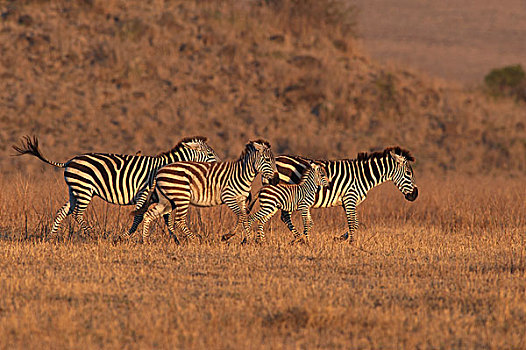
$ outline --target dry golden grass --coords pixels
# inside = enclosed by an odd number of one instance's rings
[[[225,349],[268,348],[452,348],[463,349],[478,348],[497,349],[526,347],[526,190],[523,179],[497,178],[442,178],[424,177],[419,181],[420,197],[413,203],[406,202],[391,183],[375,189],[359,209],[361,226],[353,245],[334,242],[332,238],[343,232],[345,223],[342,208],[313,210],[314,223],[311,244],[290,246],[291,235],[276,216],[267,229],[267,243],[242,246],[236,241],[224,245],[218,238],[234,226],[234,216],[224,207],[191,212],[190,226],[205,237],[203,244],[193,243],[176,246],[169,241],[161,223],[153,227],[151,244],[138,245],[135,241],[113,245],[112,237],[130,225],[129,208],[112,206],[96,199],[88,211],[88,219],[95,229],[93,238],[86,238],[67,220],[63,234],[73,230],[66,242],[42,242],[41,237],[50,226],[53,213],[65,199],[66,190],[58,176],[51,175],[40,179],[3,179],[0,206],[2,217],[0,248],[0,348],[216,348]]]

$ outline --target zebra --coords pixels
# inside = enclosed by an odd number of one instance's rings
[[[314,203],[315,197],[319,186],[325,187],[329,186],[329,181],[324,167],[315,163],[311,163],[304,173],[298,184],[288,184],[268,185],[261,188],[258,194],[260,208],[256,213],[250,214],[248,221],[250,227],[254,221],[259,221],[257,239],[264,240],[263,225],[275,214],[278,209],[289,213],[289,219],[291,211],[300,211],[302,216],[304,229],[303,233],[305,241],[308,242],[308,233],[313,223],[310,213],[310,208]],[[289,230],[293,233],[294,237],[293,243],[298,241],[302,238],[293,225],[291,221],[287,222]]]
[[[223,236],[222,240],[227,240],[233,236],[240,223],[242,224],[244,235],[242,242],[246,242],[249,236],[246,208],[246,200],[250,191],[252,182],[257,174],[261,173],[263,178],[270,179],[273,184],[278,181],[274,155],[268,142],[264,140],[255,140],[248,143],[237,161],[232,161],[212,163],[192,162],[178,162],[163,167],[158,170],[152,188],[159,200],[148,209],[146,204],[141,210],[134,211],[144,213],[143,233],[142,240],[147,239],[149,227],[152,220],[162,215],[169,218],[171,211],[175,211],[174,219],[175,223],[170,219],[165,221],[169,231],[175,242],[179,242],[175,233],[176,229],[181,231],[186,238],[194,238],[194,234],[189,230],[186,223],[189,206],[208,207],[226,204],[237,216],[237,222],[233,233]]]
[[[302,174],[312,161],[323,166],[331,180],[329,187],[318,189],[312,208],[343,206],[346,216],[349,231],[337,238],[343,241],[349,239],[349,243],[353,242],[353,235],[358,227],[356,208],[366,197],[369,190],[387,181],[392,181],[408,201],[414,201],[418,196],[418,189],[415,183],[414,174],[410,162],[414,162],[414,158],[408,150],[396,146],[386,148],[382,151],[370,153],[360,152],[356,159],[328,160],[313,160],[299,156],[284,155],[276,157],[276,164],[280,178],[280,182],[289,183],[298,183]],[[290,212],[281,210],[281,220],[291,227]],[[249,205],[249,210],[254,205],[254,198]]]
[[[91,153],[78,155],[63,163],[51,161],[44,157],[39,148],[38,138],[25,136],[22,141],[22,146],[12,146],[18,155],[30,154],[51,165],[65,169],[64,176],[69,192],[69,199],[58,211],[51,230],[52,236],[57,233],[64,218],[72,214],[85,233],[89,234],[90,228],[82,216],[94,195],[110,203],[121,205],[136,205],[136,208],[140,208],[148,198],[148,193],[156,171],[160,167],[173,162],[184,160],[214,162],[220,160],[213,149],[206,143],[207,139],[201,136],[197,136],[184,138],[170,150],[159,154],[155,156],[127,155],[104,153]],[[127,235],[133,234],[142,220],[142,215],[136,215]]]

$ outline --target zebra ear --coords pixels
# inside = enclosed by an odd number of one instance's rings
[[[260,152],[264,151],[265,147],[266,146],[256,141],[254,141],[250,143],[255,147],[256,151]]]
[[[397,154],[393,151],[390,151],[390,154],[396,162],[402,165],[407,161],[404,157]]]

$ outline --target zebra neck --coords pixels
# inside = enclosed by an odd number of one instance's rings
[[[238,161],[238,165],[240,168],[239,170],[242,175],[242,177],[251,183],[253,181],[257,174],[257,172],[253,165],[253,162],[250,161],[250,158],[251,157],[247,156],[243,159]]]
[[[306,181],[306,182],[298,186],[303,189],[307,191],[305,192],[313,192],[317,190],[318,186],[314,181]]]
[[[389,160],[385,158],[375,158],[362,162],[360,172],[365,180],[366,186],[368,191],[375,187],[384,183],[384,182],[392,180],[393,172],[393,166]]]
[[[231,162],[230,161],[228,165],[232,170],[234,176],[230,179],[235,181],[238,186],[243,188],[244,190],[249,191],[252,183],[257,174],[256,170],[254,168],[251,164],[248,157],[245,157],[236,161]]]
[[[317,187],[314,180],[315,175],[313,171],[309,169],[309,173],[304,175],[304,176],[299,183],[298,186],[304,188],[308,189],[312,189]]]
[[[387,181],[391,180],[392,176],[392,166],[386,158],[373,158],[368,160],[356,162],[356,173],[360,176],[358,176],[360,181],[358,181],[360,189],[364,195],[370,190],[375,187]]]

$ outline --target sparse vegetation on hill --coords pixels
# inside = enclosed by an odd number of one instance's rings
[[[451,170],[463,172],[525,171],[526,144],[525,109],[510,102],[489,102],[481,95],[451,89],[404,70],[387,69],[372,62],[357,50],[351,31],[353,18],[352,6],[348,11],[349,17],[336,18],[336,22],[317,20],[307,9],[316,10],[320,1],[204,1],[147,2],[110,0],[106,1],[41,1],[9,2],[1,6],[0,56],[0,151],[6,171],[42,167],[34,162],[9,158],[10,146],[25,134],[36,134],[41,138],[42,148],[52,159],[63,160],[75,154],[92,151],[153,154],[169,148],[183,136],[203,133],[225,158],[234,157],[236,152],[250,137],[263,136],[270,139],[277,153],[291,153],[317,157],[353,157],[359,152],[399,144],[414,151],[418,170]],[[326,0],[326,5],[336,6],[339,2]]]
[[[526,74],[521,65],[513,65],[500,68],[494,69],[485,76],[484,80],[489,93],[496,97],[511,96],[526,102]]]

